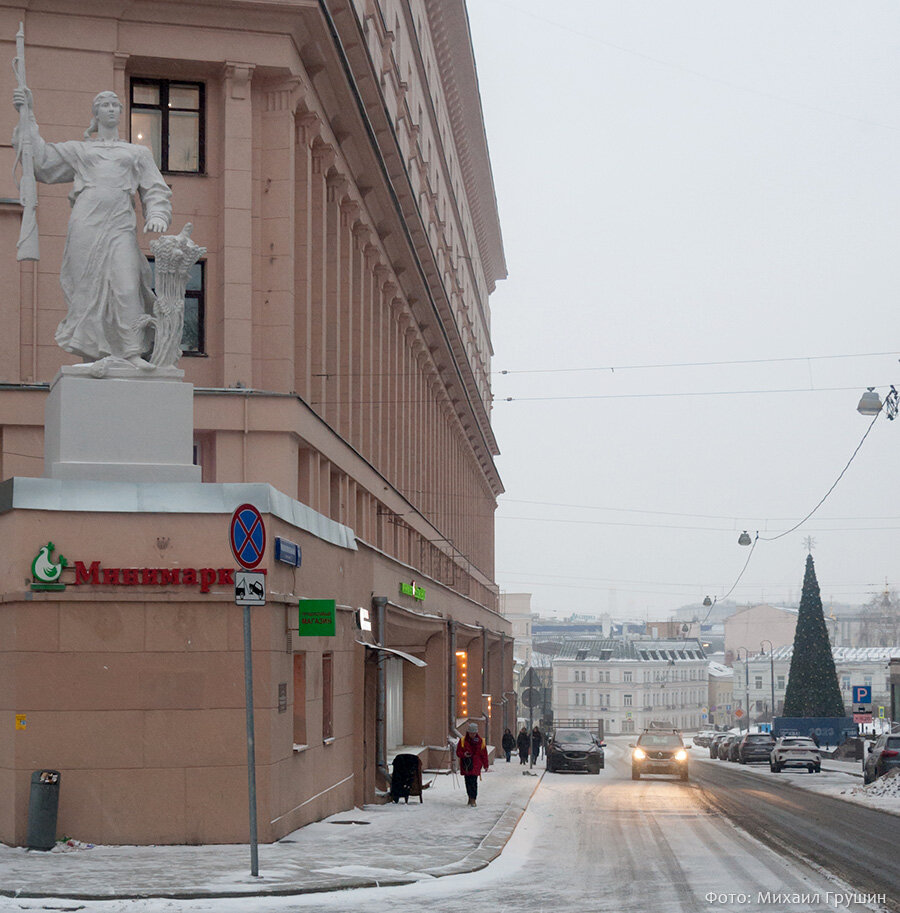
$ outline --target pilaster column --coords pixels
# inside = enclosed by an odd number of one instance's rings
[[[294,300],[295,258],[298,254],[295,236],[295,141],[294,112],[300,80],[295,78],[267,88],[264,97],[264,109],[260,118],[260,180],[261,249],[259,253],[260,285],[257,323],[266,341],[259,354],[261,363],[260,382],[264,389],[286,392],[295,389],[295,317]]]
[[[325,403],[329,389],[326,362],[327,298],[326,287],[328,245],[326,236],[327,214],[327,175],[335,160],[335,150],[330,145],[314,140],[312,147],[310,205],[311,212],[310,231],[311,264],[310,269],[310,339],[311,402],[320,416],[325,417]]]
[[[339,200],[340,216],[340,229],[339,287],[338,300],[341,328],[337,361],[340,378],[340,424],[338,429],[341,436],[359,450],[358,423],[354,420],[358,402],[355,393],[358,376],[356,362],[358,353],[357,338],[359,319],[358,304],[361,293],[361,281],[357,243],[354,234],[354,227],[360,212],[359,203],[345,195]],[[344,180],[341,185],[344,195],[349,189],[349,181]]]
[[[345,231],[342,222],[341,203],[347,189],[347,179],[342,175],[332,172],[327,177],[327,188],[325,250],[325,370],[326,378],[323,415],[330,426],[341,435],[345,432],[342,422],[344,414],[343,395],[345,379],[341,369],[341,354],[346,329],[343,312],[343,298],[346,293],[346,279],[344,268]]]
[[[223,245],[221,258],[223,277],[223,358],[222,383],[229,387],[240,383],[253,387],[252,339],[253,335],[252,306],[252,160],[253,148],[251,80],[254,68],[252,64],[226,62],[224,73],[224,124],[223,189]]]

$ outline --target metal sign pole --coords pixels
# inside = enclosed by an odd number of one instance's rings
[[[251,852],[251,875],[256,878],[259,874],[257,820],[257,798],[255,768],[255,744],[251,626],[250,605],[265,605],[265,584],[258,574],[245,573],[244,579],[235,583],[235,601],[243,607],[244,661],[248,782],[250,846]],[[259,510],[251,504],[246,503],[239,506],[233,513],[229,530],[229,544],[242,572],[253,572],[264,560],[266,541],[265,525]]]
[[[254,707],[253,694],[251,627],[250,605],[243,605],[245,700],[246,708],[247,750],[251,863],[251,875],[256,878],[259,874],[258,853],[257,818],[255,763]]]

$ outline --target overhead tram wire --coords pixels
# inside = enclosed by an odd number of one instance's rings
[[[797,530],[813,516],[835,489],[860,451],[881,413],[880,410],[873,418],[854,451],[835,481],[809,513],[796,524],[789,529],[774,536],[761,536],[757,531],[745,564],[733,586],[722,598],[723,600],[731,594],[745,572],[755,551],[756,546],[759,541],[775,541]],[[718,600],[717,596],[710,606],[704,621],[705,622]]]
[[[858,391],[861,383],[853,386],[804,388],[784,388],[753,390],[726,390],[616,394],[580,394],[515,397],[517,396],[493,397],[491,401],[493,405],[511,402],[543,402],[616,400],[657,398],[745,396],[800,393],[804,394]],[[435,401],[428,397],[417,397],[401,398],[364,399],[339,398],[307,401],[309,406],[340,405],[371,405],[376,406],[403,403],[430,403]],[[874,385],[872,389],[889,388],[890,383]]]
[[[753,542],[749,553],[743,567],[729,590],[721,598],[722,602],[726,599],[734,592],[747,569],[754,553],[759,537],[758,533]],[[718,596],[712,600],[706,615],[700,624],[702,626],[707,620],[714,607],[720,601]]]
[[[867,353],[856,353],[804,356],[689,362],[659,363],[590,366],[577,368],[506,369],[490,372],[495,375],[566,373],[610,372],[634,370],[661,369],[695,367],[730,366],[760,364],[768,364],[853,358],[897,356],[898,352],[869,352]]]
[[[873,418],[870,424],[850,458],[834,482],[825,494],[810,512],[791,528],[775,536],[760,536],[757,531],[757,539],[761,538],[765,541],[775,541],[793,532],[801,526],[812,517],[834,490],[843,477],[862,447],[864,443],[881,413],[879,411]]]
[[[630,399],[692,397],[711,396],[729,396],[760,395],[794,393],[814,393],[858,391],[859,385],[845,387],[783,388],[760,390],[689,391],[685,392],[671,392],[620,394],[583,394],[515,397],[511,396],[494,398],[494,404],[508,402],[543,402]],[[876,385],[873,389],[891,386],[888,384]]]
[[[900,357],[900,352],[867,352],[863,353],[843,353],[820,355],[778,357],[709,361],[661,363],[615,364],[565,368],[502,369],[489,372],[491,376],[508,376],[525,374],[580,373],[610,373],[639,370],[756,365],[878,357]],[[319,379],[416,376],[419,372],[415,370],[403,371],[340,371],[320,370],[310,375]]]

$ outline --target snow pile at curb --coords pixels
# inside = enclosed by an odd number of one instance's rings
[[[850,794],[855,795],[886,797],[895,797],[900,798],[900,769],[895,769],[890,771],[870,784],[856,787],[850,790]]]

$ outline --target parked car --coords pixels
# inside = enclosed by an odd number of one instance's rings
[[[740,740],[737,751],[737,761],[741,764],[756,762],[769,762],[771,753],[777,740],[769,733],[748,733]]]
[[[727,748],[727,755],[725,759],[731,762],[737,762],[738,758],[738,751],[744,734],[739,734],[729,741]]]
[[[714,730],[700,730],[692,739],[694,745],[701,747],[708,747],[711,741],[718,733]]]
[[[727,738],[729,733],[718,733],[710,740],[708,748],[710,758],[715,759],[718,757],[718,746]]]
[[[813,739],[799,736],[786,736],[777,740],[770,754],[770,771],[777,773],[786,767],[806,767],[810,773],[817,773],[821,771],[821,756],[819,748]]]
[[[717,743],[717,759],[722,760],[727,760],[730,746],[733,741],[738,738],[738,735],[731,733],[727,733],[724,738]]]
[[[867,784],[872,782],[892,769],[900,767],[900,734],[892,734],[884,733],[876,740],[869,751],[863,758],[863,781]]]
[[[605,754],[603,745],[589,730],[568,728],[554,731],[548,740],[546,747],[546,770],[552,772],[563,770],[580,770],[598,775],[605,765]]]
[[[684,745],[681,734],[677,731],[644,730],[638,739],[637,744],[631,744],[632,751],[632,779],[639,780],[643,774],[671,774],[679,776],[683,780],[689,780],[688,753]]]

